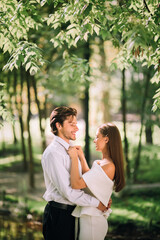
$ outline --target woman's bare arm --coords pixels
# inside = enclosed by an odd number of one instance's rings
[[[77,151],[79,159],[80,159],[82,168],[82,174],[83,174],[88,171],[90,170],[90,169],[85,158],[83,151],[81,147],[82,146],[76,146]]]
[[[80,177],[78,165],[78,155],[76,147],[69,147],[68,152],[68,153],[70,157],[72,162],[71,163],[71,187],[74,189],[82,189],[88,186],[86,184],[83,179],[83,178]],[[108,208],[107,206],[107,208],[100,202],[97,208],[103,212],[107,210]],[[89,167],[86,169],[90,170]]]
[[[77,151],[75,147],[71,147],[68,149],[68,153],[71,159],[71,187],[74,189],[82,189],[86,187],[86,183],[84,182],[83,178],[80,177],[78,163],[78,155]]]

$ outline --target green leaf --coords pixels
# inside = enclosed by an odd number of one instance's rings
[[[28,62],[25,67],[26,71],[30,68],[31,64],[31,62]]]
[[[83,12],[83,8],[81,11],[85,16],[88,16],[90,12],[92,9],[92,4],[90,2],[89,4],[85,10]],[[83,5],[83,7],[84,7],[84,6]]]
[[[90,32],[86,32],[84,35],[84,37],[83,37],[86,42],[87,42],[88,38],[88,33]]]
[[[99,34],[99,30],[100,30],[98,26],[96,26],[98,25],[94,26],[94,31],[95,31],[98,36]]]
[[[33,66],[30,68],[30,73],[31,75],[35,75],[37,73],[38,69],[37,67]]]

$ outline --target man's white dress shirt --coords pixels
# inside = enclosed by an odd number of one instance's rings
[[[65,141],[61,138],[57,136],[56,135],[53,141],[46,149],[43,154],[42,159],[42,166],[44,174],[44,178],[46,187],[46,191],[43,197],[46,201],[55,201],[61,203],[72,205],[87,206],[98,207],[100,201],[96,199],[96,198],[85,193],[82,190],[72,189],[70,183],[70,176],[71,160],[67,152],[68,149],[70,145]],[[79,165],[80,171],[81,171],[81,165],[79,161]],[[83,174],[80,172],[81,176]]]

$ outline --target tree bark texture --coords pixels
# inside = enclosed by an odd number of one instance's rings
[[[89,127],[89,83],[87,83],[85,89],[85,94],[84,105],[84,109],[85,125],[86,125],[85,128],[85,156],[88,163],[90,166],[90,144]],[[85,56],[84,56],[87,61],[89,61],[90,57],[89,41],[88,43],[87,41],[85,51]],[[88,77],[90,73],[88,70]]]
[[[42,125],[42,117],[43,119],[42,114],[42,110],[40,108],[40,103],[38,98],[37,89],[36,78],[35,80],[34,76],[31,77],[32,81],[32,85],[34,90],[35,98],[35,100],[37,105],[39,117],[39,126],[41,134],[42,148],[42,152],[45,150],[46,146],[45,131],[45,129]]]
[[[29,72],[26,72],[27,91],[28,95],[28,109],[27,122],[28,138],[28,145],[29,161],[29,181],[30,187],[31,189],[35,188],[34,169],[34,162],[33,157],[32,142],[30,128],[31,111],[30,109],[31,105],[30,92],[30,84],[31,78]]]
[[[126,163],[127,176],[129,180],[130,178],[130,166],[128,154],[129,150],[127,135],[126,122],[127,121],[126,118],[126,111],[127,113],[126,106],[126,100],[127,102],[126,95],[126,82],[125,73],[125,69],[123,69],[122,72],[122,110],[123,124],[124,140],[124,151]]]

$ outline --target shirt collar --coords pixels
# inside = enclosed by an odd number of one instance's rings
[[[69,149],[70,144],[69,144],[64,140],[60,137],[58,136],[54,136],[55,141],[59,143],[67,150]]]

